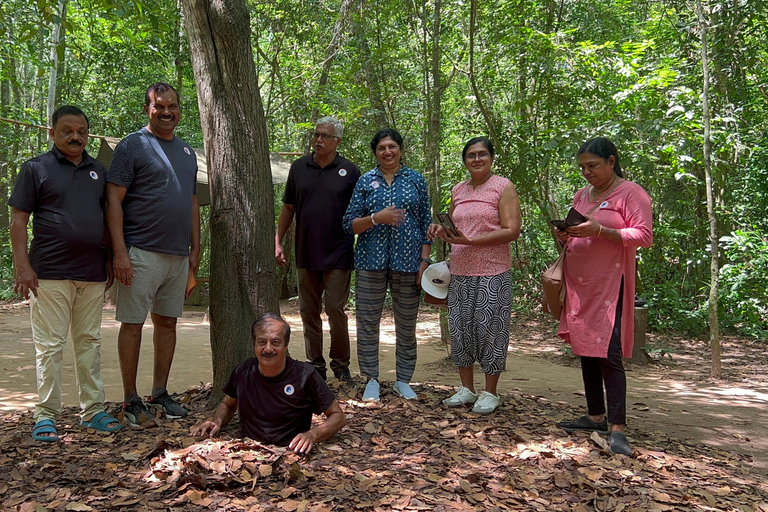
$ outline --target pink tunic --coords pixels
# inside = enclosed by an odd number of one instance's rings
[[[482,234],[501,229],[499,206],[502,193],[511,180],[493,174],[486,182],[475,188],[469,180],[458,184],[452,189],[452,201],[454,206],[452,217],[456,228],[471,238]],[[451,255],[450,268],[451,274],[466,276],[496,276],[511,269],[511,250],[509,244],[490,246],[474,246],[457,244],[451,246]]]
[[[622,275],[624,280],[621,332],[622,355],[627,358],[632,356],[634,337],[634,310],[636,263],[635,259],[637,247],[650,247],[653,241],[651,199],[642,187],[632,182],[624,181],[616,186],[591,214],[603,227],[621,230],[622,244],[600,237],[571,238],[566,248],[565,267],[566,297],[560,320],[558,335],[571,344],[574,354],[581,356],[606,358],[614,322]],[[577,192],[572,206],[584,215],[595,205],[590,201],[584,187]]]

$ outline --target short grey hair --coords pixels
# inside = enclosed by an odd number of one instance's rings
[[[334,129],[335,136],[341,139],[343,135],[343,124],[339,120],[334,117],[330,116],[320,118],[315,124],[315,127],[322,125],[332,125]]]

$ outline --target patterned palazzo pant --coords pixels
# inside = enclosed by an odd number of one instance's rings
[[[495,276],[467,276],[451,275],[448,297],[449,329],[451,340],[451,357],[458,367],[469,367],[478,361],[485,374],[496,375],[505,370],[508,346],[512,296],[511,289],[511,270]]]
[[[356,312],[358,360],[362,376],[374,379],[379,379],[379,350],[380,324],[387,288],[391,294],[396,330],[396,380],[409,383],[415,370],[417,355],[417,345],[415,334],[421,291],[416,278],[418,274],[386,270],[376,271],[358,270],[356,274]]]

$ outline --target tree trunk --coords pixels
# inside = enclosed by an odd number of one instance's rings
[[[425,158],[426,164],[425,173],[428,183],[433,215],[444,210],[442,199],[440,172],[441,168],[440,155],[442,94],[446,88],[441,76],[440,61],[440,45],[441,0],[435,0],[432,21],[432,28],[431,51],[428,37],[426,5],[423,6],[423,38],[425,67],[426,71],[425,81],[427,92],[427,128],[425,140]],[[446,345],[451,344],[448,330],[447,313],[445,309],[439,308],[441,342]],[[445,243],[438,238],[435,242],[435,254],[437,262],[446,258]]]
[[[64,48],[62,44],[62,33],[63,29],[62,24],[65,7],[65,0],[59,0],[53,20],[53,24],[51,38],[50,61],[50,72],[48,90],[46,118],[49,123],[56,106],[57,90],[57,81],[60,61],[63,61]]]
[[[489,136],[495,146],[498,157],[501,161],[506,161],[507,157],[506,150],[502,144],[496,129],[492,114],[487,108],[476,82],[474,64],[474,44],[476,33],[478,0],[471,0],[470,11],[469,44],[469,68],[468,73],[470,84],[478,106],[482,114],[488,128]]]
[[[706,181],[707,205],[707,212],[709,224],[711,251],[710,255],[711,259],[710,271],[711,275],[708,316],[709,316],[711,356],[712,365],[711,374],[713,378],[718,379],[722,378],[721,359],[721,349],[718,314],[719,264],[719,242],[718,227],[713,189],[711,158],[710,118],[709,103],[709,61],[707,41],[707,25],[701,0],[696,0],[696,8],[698,16],[700,32],[703,76],[702,107],[702,112],[704,131],[704,165]]]
[[[340,44],[349,16],[349,10],[353,0],[342,0],[341,4],[334,28],[334,33],[326,49],[326,55],[319,80],[319,93],[323,93],[329,77],[331,68]],[[311,118],[313,124],[318,119],[319,111],[317,107],[313,111]],[[309,153],[312,143],[312,141],[308,135],[305,147],[305,153]]]
[[[255,319],[263,313],[279,311],[274,255],[274,204],[269,157],[267,128],[260,97],[251,46],[249,16],[244,0],[182,0],[196,86],[209,173],[211,196],[211,242],[210,310],[213,371],[213,391],[209,404],[214,407],[222,397],[222,389],[235,366],[254,354],[250,328]]]

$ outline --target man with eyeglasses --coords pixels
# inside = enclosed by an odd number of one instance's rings
[[[332,392],[311,365],[291,359],[287,354],[291,328],[281,316],[267,312],[252,325],[252,335],[256,357],[246,360],[235,369],[224,389],[224,398],[215,412],[212,420],[203,422],[191,428],[192,436],[215,437],[239,409],[242,436],[266,443],[287,446],[297,453],[309,453],[315,444],[331,437],[346,424],[345,415]],[[312,429],[312,414],[325,414],[325,420]]]
[[[355,164],[339,155],[337,149],[342,140],[343,128],[342,123],[332,117],[323,117],[317,121],[312,137],[314,152],[298,159],[291,166],[283,198],[283,204],[279,217],[275,243],[275,255],[278,265],[285,266],[288,260],[281,242],[296,216],[295,254],[298,279],[299,309],[303,324],[306,356],[308,362],[315,366],[324,381],[327,376],[326,362],[323,356],[323,335],[321,314],[324,298],[330,331],[330,366],[336,378],[349,385],[354,383],[349,370],[350,346],[345,307],[349,294],[351,274],[354,265],[353,236],[343,232],[342,221],[360,172]]]

